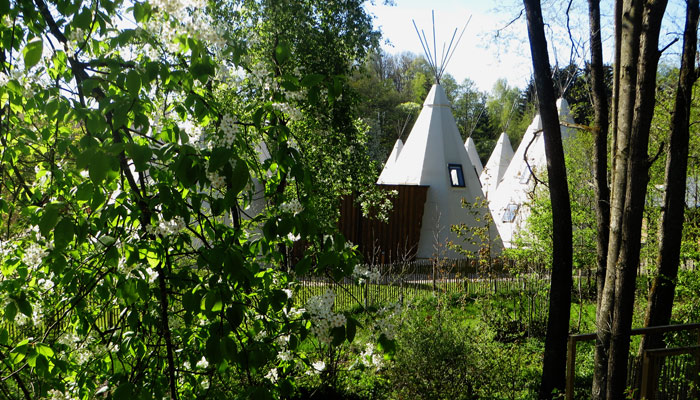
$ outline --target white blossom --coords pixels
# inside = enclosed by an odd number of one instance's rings
[[[44,259],[49,253],[36,243],[31,243],[25,251],[22,261],[28,266],[35,269],[42,263]]]
[[[312,366],[313,370],[317,373],[319,373],[325,370],[326,366],[325,362],[321,361],[317,361],[312,364]]]
[[[345,315],[338,313],[334,313],[332,309],[335,299],[335,294],[332,290],[328,290],[323,295],[311,297],[307,303],[306,307],[311,317],[312,322],[311,333],[315,335],[323,344],[330,344],[332,339],[331,334],[331,329],[345,325],[347,321]]]
[[[196,367],[201,369],[205,369],[209,367],[209,364],[205,357],[203,357],[196,363]]]
[[[42,291],[46,292],[52,289],[54,285],[54,282],[50,279],[46,278],[40,278],[37,282],[37,283]]]
[[[278,379],[278,374],[276,369],[274,368],[273,367],[265,376],[265,377],[273,383],[276,383]]]
[[[231,147],[235,139],[236,135],[238,131],[238,125],[234,122],[233,117],[229,114],[225,114],[221,120],[220,129],[222,134],[221,139],[222,144],[227,148]]]

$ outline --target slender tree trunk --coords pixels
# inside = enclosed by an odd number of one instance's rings
[[[607,151],[608,129],[609,120],[608,115],[609,110],[604,78],[602,47],[600,28],[600,0],[589,0],[589,18],[590,24],[591,58],[590,66],[592,93],[594,110],[595,143],[594,166],[595,194],[596,198],[596,220],[598,233],[597,240],[597,305],[599,306],[602,295],[606,268],[609,233],[610,207],[610,192],[607,180]]]
[[[668,0],[649,0],[644,3],[640,39],[640,52],[637,67],[636,93],[634,115],[629,144],[629,165],[626,178],[627,182],[622,220],[622,233],[620,250],[616,265],[615,297],[608,364],[607,396],[610,400],[624,398],[624,391],[626,387],[627,363],[629,354],[629,343],[635,296],[636,279],[640,256],[642,220],[647,187],[650,162],[648,158],[648,145],[649,133],[655,105],[656,73],[660,54],[658,43],[661,22]]]
[[[608,117],[608,101],[605,90],[601,36],[600,29],[600,0],[589,0],[589,14],[591,49],[591,61],[590,66],[592,91],[594,110],[595,138],[594,172],[596,204],[597,242],[596,294],[597,306],[596,310],[600,310],[600,306],[605,284],[610,226],[610,191],[607,180],[607,147],[609,118]],[[602,346],[602,342],[597,340],[596,354],[605,355],[607,349]],[[604,382],[601,387],[594,386],[594,392],[602,395]],[[607,357],[600,357],[603,366],[607,363]],[[616,34],[620,30],[616,28]],[[613,73],[617,74],[616,68]]]
[[[642,6],[640,2],[629,0],[617,0],[616,5],[616,17],[620,19],[614,23],[621,29],[615,34],[618,39],[616,46],[616,53],[620,59],[615,67],[618,75],[614,83],[614,91],[617,95],[613,102],[614,106],[613,124],[614,147],[610,212],[610,226],[605,279],[596,317],[597,331],[592,399],[604,399],[606,389],[609,351],[615,295],[616,266],[621,243],[622,220],[628,171],[629,147],[629,139],[635,107],[635,89],[641,29]]]
[[[659,255],[657,260],[658,272],[654,279],[648,300],[645,322],[645,326],[669,325],[674,297],[675,286],[680,258],[680,250],[682,238],[682,228],[684,220],[689,140],[690,111],[693,85],[697,77],[694,66],[697,46],[697,32],[700,13],[698,0],[688,0],[687,3],[682,60],[674,110],[671,122],[671,133],[665,173],[665,184],[664,203],[659,231]],[[664,347],[663,335],[650,335],[643,337],[640,347],[640,354],[645,349]]]
[[[566,350],[569,328],[572,280],[572,230],[570,202],[558,112],[556,106],[556,96],[553,85],[540,4],[540,0],[524,0],[526,13],[535,80],[543,126],[550,194],[554,225],[553,238],[553,254],[549,312],[543,364],[543,372],[539,395],[539,399],[550,399],[554,390],[563,392],[565,388]]]

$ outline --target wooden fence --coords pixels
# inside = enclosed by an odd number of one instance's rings
[[[640,362],[636,355],[630,355],[628,367],[627,386],[635,386],[641,374],[642,398],[651,399],[660,399],[677,400],[692,398],[697,398],[697,392],[698,376],[698,367],[700,363],[700,349],[696,346],[679,348],[646,350],[643,356],[645,363]],[[575,399],[576,379],[576,355],[578,342],[595,340],[596,333],[585,333],[587,334],[569,335],[568,346],[566,380],[566,400],[571,400]],[[696,343],[700,343],[700,323],[692,324],[658,326],[633,329],[629,332],[631,336],[659,333],[690,331],[696,332]],[[590,386],[587,386],[584,393],[589,393]],[[630,351],[637,350],[630,347]],[[690,353],[695,357],[689,357]]]
[[[336,295],[336,308],[347,309],[356,306],[368,307],[385,303],[402,301],[404,298],[433,293],[458,293],[475,297],[491,294],[514,292],[548,292],[549,284],[549,276],[542,272],[541,266],[533,264],[528,273],[517,275],[505,273],[502,263],[488,267],[480,266],[476,260],[448,260],[437,263],[429,261],[418,261],[370,266],[366,264],[361,268],[378,273],[379,279],[369,280],[361,276],[352,276],[337,280],[321,275],[313,275],[298,277],[300,287],[295,298],[296,304],[305,305],[309,298],[323,293],[328,290],[333,290]]]

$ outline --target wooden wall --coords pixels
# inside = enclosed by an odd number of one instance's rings
[[[339,224],[339,228],[343,235],[354,244],[358,245],[359,250],[363,255],[366,263],[385,263],[402,260],[410,260],[414,258],[420,236],[421,225],[428,186],[410,185],[377,185],[384,190],[396,190],[399,194],[391,198],[393,206],[389,216],[388,223],[372,218],[363,218],[361,207],[356,201],[357,195],[345,196],[341,201],[341,210]]]

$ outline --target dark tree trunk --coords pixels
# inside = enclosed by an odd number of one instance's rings
[[[615,295],[616,266],[621,243],[622,219],[627,181],[629,153],[629,142],[635,106],[635,89],[641,25],[642,8],[640,3],[629,0],[616,0],[616,61],[615,72],[617,72],[613,90],[616,96],[613,101],[614,110],[613,121],[613,162],[611,199],[610,204],[610,225],[605,280],[596,316],[597,332],[592,399],[604,399],[607,383],[608,360]]]
[[[589,0],[589,14],[591,49],[591,61],[590,65],[592,93],[594,109],[595,147],[594,160],[594,174],[596,203],[597,243],[596,248],[597,252],[596,283],[597,309],[599,311],[605,283],[610,226],[610,191],[607,180],[607,147],[609,119],[608,114],[609,108],[605,89],[603,63],[601,35],[600,30],[600,0]],[[602,395],[605,383],[601,381],[601,386],[595,388],[594,392]],[[607,348],[597,347],[596,351],[602,355],[606,354]],[[607,366],[607,357],[601,357],[601,365]],[[601,345],[602,341],[596,341],[596,345]],[[617,69],[613,74],[617,75]],[[619,33],[619,28],[615,31]]]
[[[629,353],[629,343],[634,303],[637,272],[639,263],[642,220],[647,187],[650,162],[648,158],[648,139],[655,103],[656,75],[659,57],[658,42],[661,22],[667,4],[667,0],[649,0],[644,3],[640,40],[640,51],[638,60],[635,105],[629,147],[629,165],[626,178],[627,182],[622,220],[621,244],[616,266],[615,294],[608,366],[607,393],[608,399],[623,399],[626,386],[627,364]]]
[[[671,132],[665,174],[665,184],[664,203],[659,231],[659,255],[657,261],[658,270],[649,295],[645,322],[645,326],[669,325],[674,297],[675,286],[680,258],[680,250],[682,238],[682,228],[684,220],[689,140],[690,111],[693,85],[697,77],[694,66],[697,46],[697,32],[700,13],[698,0],[688,0],[687,5],[682,60],[674,110],[671,122]],[[652,334],[643,337],[640,347],[640,352],[645,349],[665,347],[662,335]]]
[[[528,31],[541,118],[542,118],[553,221],[553,253],[549,311],[543,363],[543,372],[539,395],[539,399],[550,399],[554,390],[563,392],[565,388],[566,350],[569,327],[572,280],[572,231],[570,203],[558,112],[556,106],[556,96],[553,85],[540,4],[540,0],[524,0],[528,26]]]
[[[605,279],[609,233],[610,207],[610,193],[607,180],[607,145],[609,120],[608,115],[609,110],[604,78],[602,47],[600,28],[600,0],[589,0],[589,10],[591,53],[591,61],[590,65],[592,94],[594,109],[595,148],[594,159],[594,172],[596,205],[596,219],[598,235],[597,240],[597,268],[596,272],[597,284],[597,303],[599,307]]]

